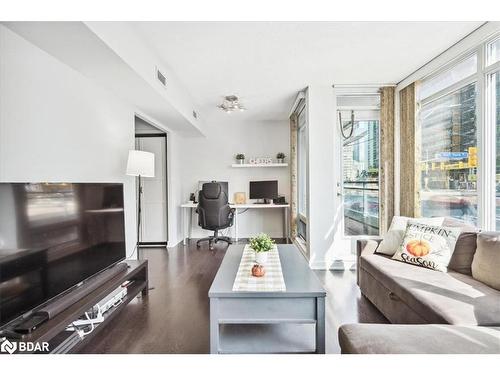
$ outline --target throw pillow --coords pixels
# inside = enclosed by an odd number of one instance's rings
[[[477,232],[464,231],[461,227],[462,231],[458,239],[453,253],[448,266],[448,270],[453,270],[463,274],[471,276],[472,275],[471,266],[476,249],[477,237]]]
[[[473,278],[495,289],[500,290],[500,232],[480,232],[477,237],[477,248],[472,263],[472,274]]]
[[[389,255],[394,255],[401,243],[407,226],[408,222],[415,223],[420,223],[439,226],[443,224],[444,219],[443,217],[423,218],[412,218],[401,216],[394,216],[392,220],[391,224],[387,232],[384,236],[382,241],[376,251],[378,253]]]
[[[393,259],[439,271],[446,272],[448,264],[455,247],[456,242],[461,232],[460,228],[445,227],[416,223],[408,223],[402,242],[395,254],[394,253]]]

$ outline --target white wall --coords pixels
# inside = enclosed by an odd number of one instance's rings
[[[140,37],[133,25],[129,22],[118,22],[88,21],[84,24],[91,30],[138,74],[143,78],[156,93],[166,99],[166,104],[173,107],[174,111],[170,111],[176,116],[170,118],[176,122],[166,125],[182,132],[188,131],[192,134],[198,135],[204,132],[203,122],[199,115],[196,119],[193,115],[193,111],[199,112],[196,107],[190,94],[167,64],[158,55],[154,49],[150,46],[149,41]],[[167,88],[161,85],[157,79],[156,72],[156,67],[165,75],[167,83]],[[198,130],[194,134],[190,127],[185,126],[184,122],[181,118],[191,124],[193,128]],[[179,128],[177,125],[183,125]]]
[[[340,177],[339,136],[336,130],[334,93],[331,85],[312,85],[307,88],[308,134],[308,192],[309,196],[308,207],[308,244],[310,256],[309,260],[311,268],[322,269],[327,269],[333,261],[339,247],[333,246],[341,240],[341,230],[340,221],[342,212],[339,199],[336,194],[336,184]]]
[[[269,156],[274,158],[279,151],[284,152],[288,157],[289,153],[289,124],[287,120],[280,122],[261,122],[243,121],[238,118],[239,113],[227,114],[222,113],[215,118],[204,122],[207,136],[203,138],[183,138],[180,151],[182,156],[181,177],[181,201],[188,201],[190,192],[195,192],[199,181],[216,180],[229,182],[229,200],[233,201],[235,192],[245,192],[249,203],[249,180],[265,180],[278,179],[279,193],[285,195],[288,202],[290,191],[289,168],[231,168],[231,164],[235,163],[234,156],[238,153],[244,153],[247,158],[254,156]],[[283,223],[281,210],[249,210],[238,217],[239,221],[239,235],[244,238],[252,236],[264,231],[274,237],[282,237],[282,231]],[[210,233],[199,229],[196,214],[193,218],[193,237],[204,237]]]
[[[169,177],[168,180],[168,228],[169,232],[168,246],[171,247],[182,241],[182,225],[181,220],[182,214],[180,206],[188,198],[184,198],[182,192],[182,176],[181,172],[182,168],[182,159],[183,149],[182,138],[176,133],[171,132],[167,134],[167,171]]]
[[[0,181],[9,182],[37,181],[58,182],[124,182],[127,253],[132,252],[135,242],[135,179],[124,175],[128,151],[134,147],[134,109],[91,81],[25,40],[0,24]]]

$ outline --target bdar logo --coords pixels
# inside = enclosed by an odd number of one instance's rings
[[[12,354],[16,351],[17,347],[17,343],[15,342],[10,342],[9,340],[5,339],[5,341],[1,343],[0,348],[0,352],[2,352]]]

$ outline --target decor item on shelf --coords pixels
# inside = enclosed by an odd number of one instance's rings
[[[258,158],[257,159],[257,164],[271,164],[272,162],[272,158],[270,157],[260,157]]]
[[[155,175],[154,154],[149,152],[134,150],[130,150],[129,152],[126,171],[126,175],[138,177],[137,202],[137,238],[136,242],[137,250],[137,259],[139,259],[140,236],[142,227],[141,216],[141,198],[143,191],[141,177],[154,177]]]
[[[275,246],[275,242],[272,240],[268,234],[262,233],[250,239],[249,244],[250,248],[255,252],[255,259],[256,263],[263,265],[267,262],[267,256],[269,251]]]
[[[229,95],[224,97],[223,103],[217,106],[217,107],[223,110],[224,112],[229,113],[237,111],[244,111],[246,110],[245,106],[241,103],[239,98],[235,95]]]
[[[240,164],[244,164],[245,156],[244,154],[240,153],[235,156],[235,157],[238,163]]]
[[[255,264],[252,268],[251,273],[252,271],[252,276],[257,277],[263,277],[265,274],[265,269],[263,265],[259,264]]]
[[[195,193],[190,193],[190,196],[189,201],[194,202],[192,203],[196,203],[196,197]]]
[[[234,195],[234,200],[235,204],[246,204],[246,193],[244,192],[236,192]]]
[[[284,153],[280,152],[276,155],[277,161],[279,163],[283,163],[285,158],[286,157]]]

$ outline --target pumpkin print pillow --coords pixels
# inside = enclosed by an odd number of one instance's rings
[[[456,228],[437,226],[419,223],[415,223],[408,222],[403,240],[393,257],[393,259],[419,266],[439,271],[446,272],[458,238],[461,232],[461,228]]]

